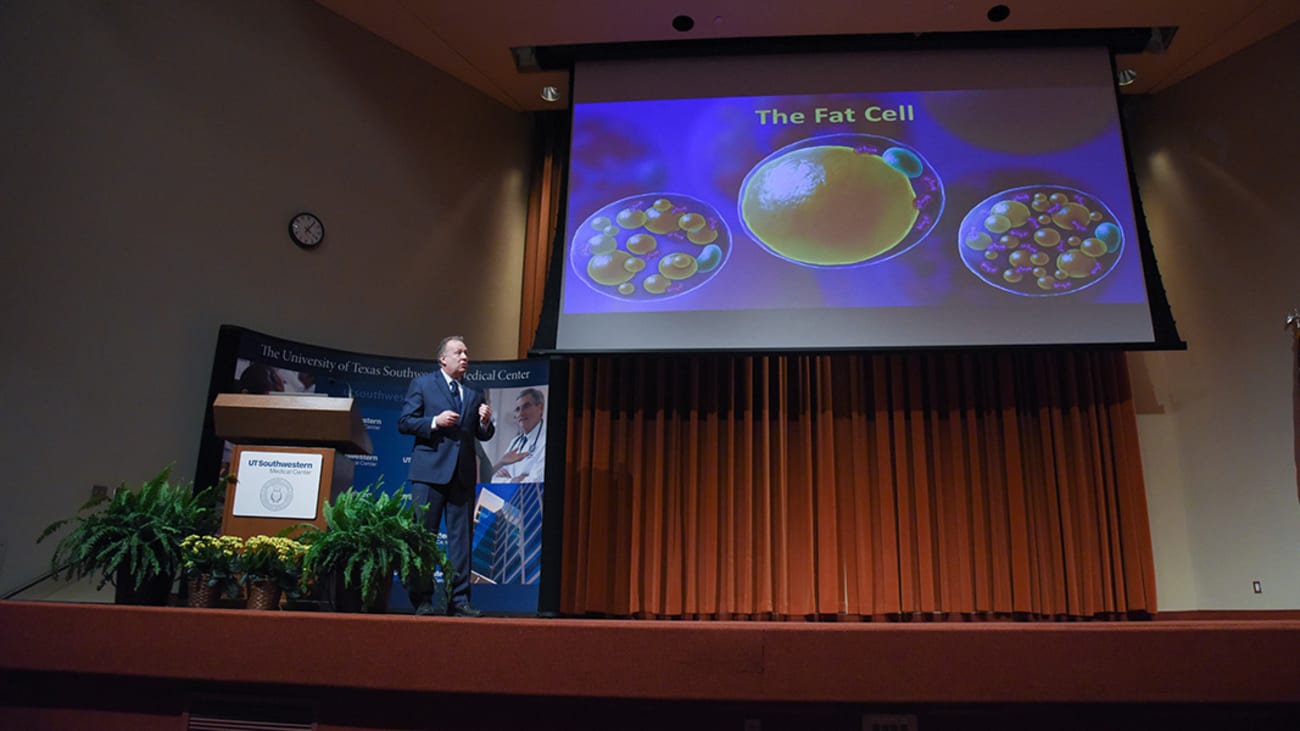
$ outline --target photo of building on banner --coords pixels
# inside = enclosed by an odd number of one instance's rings
[[[548,386],[548,362],[539,360],[472,362],[463,380],[484,395],[496,426],[492,439],[476,443],[477,464],[470,577],[474,605],[486,612],[526,614],[537,612],[541,567]],[[413,438],[397,431],[405,394],[412,378],[438,371],[440,362],[352,353],[280,339],[227,325],[222,336],[236,341],[232,350],[214,371],[228,374],[214,386],[215,392],[352,397],[373,445],[373,455],[347,455],[355,465],[353,485],[358,489],[381,483],[385,493],[410,493],[407,479]],[[406,590],[398,584],[392,592],[389,607],[394,612],[412,611]],[[228,469],[230,448],[221,449],[221,471]],[[439,527],[440,543],[446,540],[445,519]]]

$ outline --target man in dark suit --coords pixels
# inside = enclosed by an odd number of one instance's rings
[[[455,616],[480,616],[481,612],[470,604],[470,558],[472,539],[472,517],[477,470],[475,440],[486,441],[496,432],[491,410],[481,392],[461,382],[470,364],[464,337],[450,336],[440,340],[438,352],[440,370],[414,379],[409,386],[398,425],[400,433],[415,436],[408,475],[411,485],[412,503],[418,510],[427,505],[425,524],[437,532],[445,511],[447,526],[447,553],[454,572],[446,613]],[[433,601],[432,577],[426,577],[424,582],[413,582],[410,590],[412,603],[418,615],[434,614],[440,609]]]

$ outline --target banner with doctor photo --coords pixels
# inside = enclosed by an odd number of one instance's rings
[[[541,577],[543,476],[545,470],[548,363],[543,360],[473,362],[464,380],[484,392],[498,426],[493,440],[478,443],[479,480],[477,485],[471,580],[474,606],[489,612],[531,613],[536,611]],[[382,481],[384,491],[395,493],[408,490],[406,479],[413,438],[398,433],[397,424],[411,379],[439,369],[437,359],[421,360],[355,353],[295,342],[232,326],[222,326],[222,341],[230,341],[233,347],[219,347],[212,392],[303,393],[353,398],[375,449],[371,455],[348,455],[355,464],[354,483],[359,489]],[[395,611],[410,609],[405,589],[395,585],[389,605]],[[220,440],[209,433],[204,439],[215,440],[214,453],[221,454]],[[227,448],[221,460],[228,463],[230,454]]]
[[[464,379],[484,392],[497,426],[494,438],[481,444],[471,565],[474,603],[481,608],[495,607],[517,611],[536,608],[541,569],[544,481],[546,453],[546,421],[548,365],[546,361],[521,361],[506,365],[499,363],[472,366]]]

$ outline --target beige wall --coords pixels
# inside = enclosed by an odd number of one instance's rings
[[[1166,610],[1300,609],[1300,509],[1293,452],[1291,337],[1283,329],[1284,316],[1300,304],[1300,125],[1300,24],[1294,26],[1142,103],[1136,111],[1132,142],[1147,219],[1175,316],[1188,351],[1134,355],[1129,361],[1141,407],[1139,420],[1155,551],[1160,606]],[[1262,580],[1263,594],[1252,593],[1251,580]]]
[[[192,475],[217,327],[225,321],[310,343],[364,352],[431,358],[437,338],[450,330],[465,333],[477,358],[511,358],[516,348],[530,121],[306,0],[132,0],[128,2],[56,2],[12,0],[0,4],[0,244],[6,283],[0,291],[5,326],[0,388],[3,412],[0,592],[34,578],[47,568],[50,546],[32,544],[41,527],[84,503],[94,483],[140,482],[170,462],[186,480]],[[286,237],[287,220],[300,208],[317,212],[327,225],[327,239],[318,251],[300,251]]]

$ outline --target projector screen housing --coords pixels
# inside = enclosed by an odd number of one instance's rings
[[[565,218],[557,244],[554,343],[539,338],[537,351],[567,353],[810,350],[1055,346],[1181,347],[1164,302],[1132,185],[1108,48],[1098,47],[898,51],[578,61],[574,66],[572,128]]]

